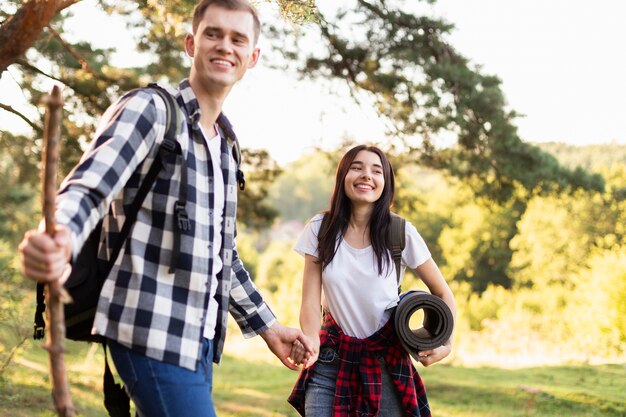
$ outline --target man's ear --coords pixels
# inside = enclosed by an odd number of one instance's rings
[[[192,33],[188,33],[185,37],[185,51],[189,57],[194,57],[195,43],[194,37]]]
[[[251,58],[248,64],[248,68],[252,68],[255,67],[259,59],[260,55],[260,48],[256,47],[255,47],[252,53]]]

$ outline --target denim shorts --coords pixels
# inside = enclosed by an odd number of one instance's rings
[[[305,396],[305,415],[308,417],[332,417],[332,413],[337,375],[339,370],[340,358],[335,350],[327,347],[323,347],[307,382]],[[398,394],[395,390],[393,382],[384,362],[381,357],[382,391],[381,402],[378,417],[399,417],[403,416],[403,412],[401,403]]]
[[[117,371],[124,383],[125,388],[135,405],[138,417],[216,417],[212,396],[212,374],[213,340],[204,339],[202,346],[202,355],[195,372],[175,365],[152,359],[137,353],[113,341],[107,341],[111,355]]]

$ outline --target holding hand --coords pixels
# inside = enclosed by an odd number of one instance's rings
[[[426,367],[440,361],[449,355],[451,351],[451,341],[448,341],[443,345],[431,350],[421,351],[418,353],[419,361],[422,365]]]
[[[296,365],[303,365],[305,369],[308,368],[316,362],[319,354],[319,338],[317,338],[317,346],[314,347],[313,352],[306,350],[304,346],[297,340],[293,343],[291,351],[291,357],[293,361]]]
[[[19,246],[22,262],[22,272],[28,278],[40,282],[50,282],[58,279],[62,277],[68,265],[72,250],[71,245],[69,231],[65,226],[58,226],[53,237],[42,231],[31,230],[26,233],[23,240]]]
[[[310,356],[314,354],[314,350],[313,345],[309,338],[304,335],[301,330],[293,328],[287,327],[279,323],[275,323],[260,335],[265,341],[270,349],[281,361],[288,368],[294,370],[299,370],[298,366],[303,360],[306,361]],[[296,362],[291,355],[294,343],[299,343],[303,348],[304,353],[300,361]]]

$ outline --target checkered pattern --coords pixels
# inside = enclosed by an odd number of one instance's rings
[[[332,417],[374,417],[378,415],[381,400],[382,382],[379,357],[383,358],[393,380],[404,410],[404,417],[431,417],[429,406],[423,381],[414,367],[408,355],[402,348],[393,327],[393,320],[389,320],[387,324],[373,335],[365,339],[359,339],[345,335],[330,314],[325,314],[320,334],[321,347],[330,347],[337,350],[340,360],[340,366],[337,377]],[[301,415],[305,417],[304,404],[306,384],[314,365],[310,368],[302,371],[288,400]]]
[[[187,210],[191,223],[191,229],[180,233],[180,255],[175,273],[168,273],[173,246],[174,204],[179,195],[182,162],[180,155],[168,155],[151,191],[148,195],[122,252],[103,286],[94,325],[96,332],[149,357],[194,370],[199,357],[209,295],[212,235],[222,232],[223,244],[220,253],[224,268],[219,275],[216,296],[219,305],[215,341],[215,362],[219,361],[223,349],[228,309],[232,313],[246,337],[258,334],[272,325],[276,318],[264,302],[238,257],[234,236],[237,199],[236,164],[232,156],[233,141],[222,138],[221,155],[225,194],[225,204],[222,231],[214,231],[211,214],[213,209],[213,178],[208,147],[199,129],[200,109],[188,81],[184,80],[177,90],[169,89],[176,98],[184,114],[185,123],[178,139],[185,157],[188,177]],[[77,166],[63,182],[57,201],[57,222],[71,228],[75,254],[100,219],[104,216],[104,236],[109,244],[102,246],[101,255],[106,257],[113,236],[121,230],[125,214],[155,158],[166,127],[166,108],[162,99],[147,88],[130,92],[109,108],[103,117],[94,141]]]

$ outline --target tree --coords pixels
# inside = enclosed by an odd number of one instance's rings
[[[470,67],[468,59],[459,54],[444,38],[454,26],[444,21],[420,15],[417,9],[406,11],[417,2],[374,0],[357,0],[340,8],[332,18],[320,13],[319,35],[325,41],[325,48],[314,52],[290,50],[305,61],[300,70],[303,75],[314,77],[332,77],[346,80],[353,88],[371,93],[380,113],[392,123],[394,135],[402,139],[405,146],[426,165],[449,172],[470,184],[477,194],[486,196],[495,201],[506,201],[517,196],[517,191],[521,188],[531,193],[579,188],[601,190],[604,182],[600,176],[563,168],[554,157],[521,140],[513,123],[518,114],[508,111],[498,78]],[[455,147],[443,148],[437,146],[437,136],[446,132],[451,133],[457,138]]]

